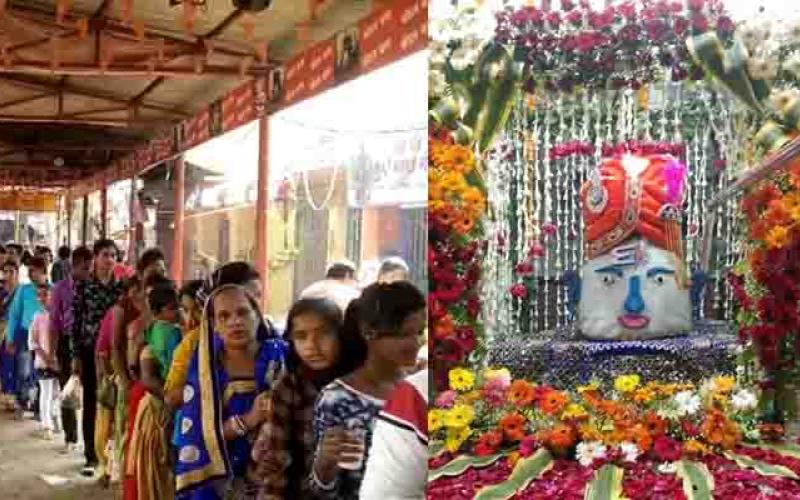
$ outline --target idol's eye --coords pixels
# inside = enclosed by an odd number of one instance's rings
[[[616,281],[616,277],[614,275],[610,274],[605,274],[603,277],[603,284],[608,287],[612,286]]]
[[[661,286],[665,284],[669,276],[674,276],[675,272],[673,270],[661,267],[655,267],[647,271],[647,277],[653,281],[657,286]]]
[[[654,278],[654,282],[658,285],[662,285],[666,282],[665,281],[664,275],[658,275]]]

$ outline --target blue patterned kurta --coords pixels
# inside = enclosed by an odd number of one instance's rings
[[[355,500],[359,498],[360,486],[367,460],[366,454],[370,448],[372,433],[377,415],[383,407],[384,401],[365,394],[355,389],[340,379],[336,379],[322,390],[317,401],[315,408],[314,426],[316,442],[319,443],[326,430],[335,427],[342,427],[349,430],[360,429],[365,431],[365,456],[360,470],[341,470],[333,484],[329,485],[323,485],[311,477],[311,487],[317,497],[346,500]]]

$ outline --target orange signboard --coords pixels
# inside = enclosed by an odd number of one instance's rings
[[[0,193],[0,210],[7,211],[42,212],[53,212],[57,211],[57,199],[56,195],[15,192],[17,193]]]
[[[300,53],[287,64],[285,72],[284,103],[290,103],[303,99],[319,92],[334,82],[335,51],[335,42],[331,40],[325,40]]]
[[[395,38],[396,22],[396,11],[391,6],[377,10],[359,22],[359,35],[360,67],[362,71],[368,71],[389,63],[395,58],[395,52],[396,42]]]

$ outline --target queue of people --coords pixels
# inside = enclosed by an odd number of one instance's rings
[[[60,249],[55,264],[40,254],[27,259],[28,284],[19,283],[20,249],[9,245],[0,255],[4,280],[0,294],[3,340],[0,364],[3,407],[20,418],[31,412],[39,423],[38,436],[47,440],[64,439],[61,454],[83,453],[83,475],[96,477],[105,486],[118,482],[123,499],[291,499],[422,498],[426,460],[419,448],[427,443],[423,405],[427,394],[427,371],[418,371],[426,329],[426,298],[408,281],[409,267],[399,259],[386,259],[376,281],[361,289],[355,280],[355,266],[347,262],[330,265],[326,278],[303,291],[289,313],[282,332],[261,312],[262,292],[260,274],[247,262],[226,263],[204,280],[178,284],[167,278],[165,256],[158,248],[143,252],[133,271],[120,266],[115,242],[101,239],[90,248]],[[406,480],[398,481],[397,471],[414,472]]]

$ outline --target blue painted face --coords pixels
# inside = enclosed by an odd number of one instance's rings
[[[586,336],[593,338],[649,338],[684,331],[690,327],[691,311],[688,301],[688,291],[681,287],[678,282],[672,254],[643,242],[619,247],[586,263],[583,269],[579,310],[581,329]]]

